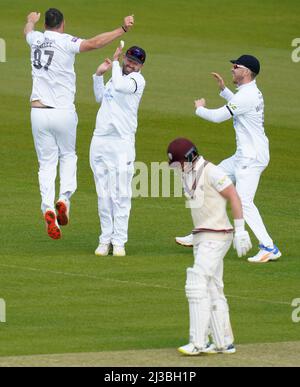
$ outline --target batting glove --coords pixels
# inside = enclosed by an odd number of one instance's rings
[[[236,249],[238,257],[241,257],[246,255],[248,251],[252,248],[252,244],[248,233],[244,228],[244,221],[243,219],[239,219],[234,221],[235,227],[235,233],[233,243],[234,249]]]

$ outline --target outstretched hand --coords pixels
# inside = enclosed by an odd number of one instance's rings
[[[225,87],[225,83],[223,79],[218,73],[213,72],[211,73],[216,80],[218,84],[221,91],[223,91],[224,90],[226,86]]]

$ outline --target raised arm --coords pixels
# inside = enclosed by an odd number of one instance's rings
[[[204,100],[203,98],[195,101],[196,115],[208,121],[216,123],[220,123],[228,120],[232,118],[232,113],[231,115],[230,111],[227,106],[224,106],[218,109],[209,109],[205,108],[206,104],[205,98]]]
[[[112,66],[112,62],[109,58],[105,58],[107,59],[97,68],[96,72],[97,73],[93,75],[93,86],[96,102],[100,103],[103,99],[104,87],[105,89],[103,75],[109,70],[110,70]]]
[[[128,16],[124,18],[124,22],[122,26],[112,31],[103,33],[92,38],[85,40],[82,41],[80,47],[80,52],[85,52],[101,48],[105,46],[121,36],[126,32],[130,30],[134,24],[134,19],[133,14],[132,16]]]
[[[224,98],[226,101],[230,101],[234,95],[234,94],[231,90],[227,88],[223,79],[218,73],[212,72],[214,73],[211,73],[217,82],[220,90],[220,96]]]
[[[24,28],[24,36],[26,37],[28,33],[34,31],[35,24],[39,21],[41,14],[37,12],[31,12],[27,17],[27,22]]]

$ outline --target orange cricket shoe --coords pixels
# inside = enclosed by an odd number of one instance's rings
[[[62,199],[60,199],[56,204],[57,215],[57,219],[58,223],[60,226],[64,226],[68,225],[69,221],[69,203],[66,201]]]
[[[46,211],[44,215],[44,218],[46,222],[47,232],[50,238],[54,239],[55,240],[61,239],[61,231],[57,221],[57,218],[55,212],[52,210],[50,209]]]

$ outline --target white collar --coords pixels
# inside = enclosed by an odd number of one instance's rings
[[[184,172],[184,175],[188,176],[189,174],[197,172],[203,165],[205,163],[205,159],[201,156],[199,156],[190,170],[186,172]]]
[[[203,156],[199,156],[195,163],[195,167],[194,165],[193,170],[197,171],[202,167],[205,162],[205,158],[204,160]]]
[[[241,89],[255,85],[256,85],[256,80],[254,80],[250,82],[237,87],[237,90],[240,91]]]
[[[46,30],[45,29],[44,34],[58,34],[62,35],[65,34],[57,31]]]

